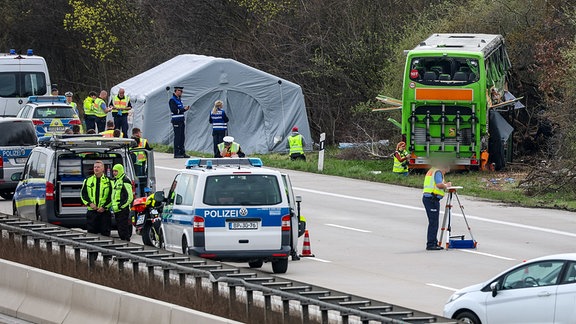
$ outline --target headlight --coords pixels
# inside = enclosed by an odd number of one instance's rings
[[[459,292],[455,293],[451,296],[447,302],[448,303],[449,303],[453,302],[466,294],[467,293],[463,292],[457,293]]]

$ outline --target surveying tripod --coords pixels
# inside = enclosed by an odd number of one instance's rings
[[[446,232],[445,245],[445,249],[452,248],[476,248],[477,242],[475,241],[473,236],[465,214],[463,205],[461,204],[457,193],[457,189],[461,189],[464,187],[457,186],[447,187],[447,197],[441,231],[439,243],[438,243],[441,247],[444,242],[444,236]],[[464,240],[465,235],[463,234],[461,235],[451,236],[451,227],[452,205],[452,200],[455,195],[468,231],[472,240]],[[453,240],[456,238],[461,238],[458,240]]]

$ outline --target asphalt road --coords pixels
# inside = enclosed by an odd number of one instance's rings
[[[421,190],[417,189],[293,171],[284,171],[290,175],[296,194],[303,196],[302,211],[308,222],[311,250],[315,257],[291,262],[285,277],[427,312],[441,315],[444,303],[454,290],[486,280],[504,270],[527,259],[557,253],[576,252],[576,213],[545,209],[518,208],[465,196],[466,188],[459,190],[459,196],[474,237],[478,243],[478,249],[455,249],[444,251],[425,251],[425,242],[427,221],[421,200]],[[155,159],[158,188],[168,188],[177,170],[184,165],[185,159],[173,159],[171,154],[156,153]],[[453,203],[452,234],[464,234],[470,239],[455,197]],[[11,213],[11,203],[0,200],[0,211]],[[272,272],[271,264],[265,264],[261,270]],[[446,201],[442,200],[442,212]],[[299,243],[300,250],[302,246],[302,237]]]

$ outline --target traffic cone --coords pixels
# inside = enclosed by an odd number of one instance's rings
[[[311,252],[309,235],[308,230],[305,230],[304,239],[303,245],[302,252],[300,255],[300,257],[315,257],[315,255]]]

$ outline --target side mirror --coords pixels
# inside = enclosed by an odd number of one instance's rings
[[[298,203],[302,202],[302,197],[300,195],[296,195],[295,197],[295,201]]]
[[[490,284],[490,288],[492,292],[492,297],[496,297],[498,292],[498,282],[496,282],[498,281],[494,282]]]
[[[154,200],[159,203],[161,203],[165,201],[165,198],[164,191],[156,191],[154,194]]]
[[[12,173],[11,180],[12,181],[21,181],[22,179],[22,172],[17,172],[13,174]]]

